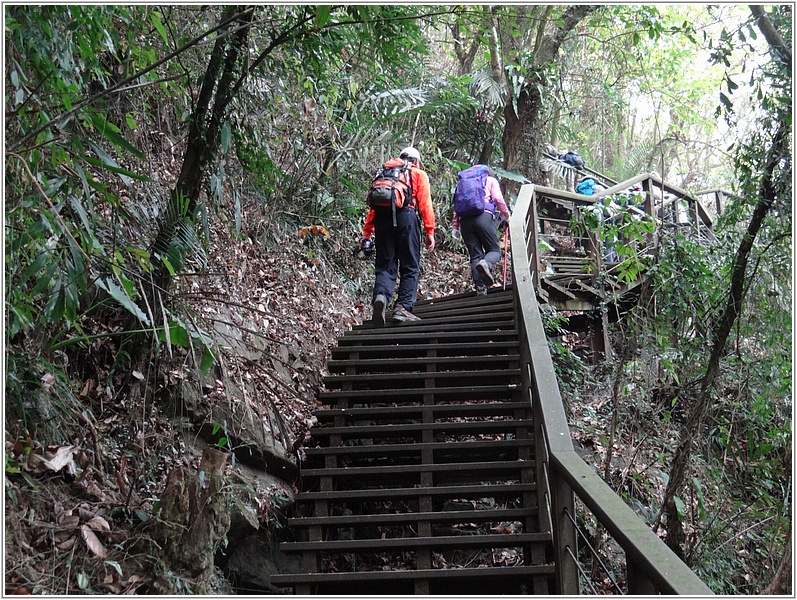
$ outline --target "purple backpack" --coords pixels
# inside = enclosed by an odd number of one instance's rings
[[[488,207],[485,201],[486,189],[486,181],[489,174],[489,168],[485,165],[478,164],[466,169],[460,171],[458,175],[459,180],[453,197],[454,211],[459,217],[474,216],[481,214]]]

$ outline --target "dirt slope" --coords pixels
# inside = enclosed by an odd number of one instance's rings
[[[197,432],[183,420],[170,418],[161,400],[180,385],[186,361],[185,353],[174,347],[168,360],[165,351],[155,377],[135,371],[124,375],[139,386],[137,392],[119,396],[103,381],[122,383],[115,369],[119,346],[98,344],[85,348],[80,365],[72,365],[69,382],[49,372],[36,373],[54,401],[68,394],[72,413],[79,426],[66,443],[44,444],[31,436],[23,437],[21,423],[6,423],[6,594],[157,593],[186,593],[193,590],[190,582],[163,555],[150,530],[152,514],[166,488],[167,477],[183,466],[195,470],[201,457],[195,443]],[[357,233],[326,235],[323,230],[259,222],[248,236],[233,237],[227,225],[216,225],[208,250],[208,271],[179,278],[176,295],[197,322],[235,339],[252,339],[271,359],[253,361],[245,345],[227,344],[232,348],[216,361],[222,378],[203,388],[206,403],[234,403],[229,382],[247,382],[262,402],[268,402],[280,412],[290,432],[286,447],[303,437],[310,422],[329,351],[338,334],[370,317],[371,263],[353,254]],[[419,298],[437,297],[470,289],[470,277],[464,247],[453,251],[441,248],[423,258]],[[268,493],[258,500],[267,519]],[[148,395],[146,383],[159,387],[159,395]],[[227,592],[222,585],[209,593]]]

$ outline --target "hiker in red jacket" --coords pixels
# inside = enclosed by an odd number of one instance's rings
[[[361,247],[373,237],[376,245],[375,270],[375,280],[372,297],[373,316],[372,321],[375,326],[385,325],[385,309],[392,298],[396,285],[396,277],[400,275],[397,297],[392,316],[393,322],[416,321],[421,319],[412,313],[417,298],[420,252],[420,232],[419,213],[423,223],[425,245],[428,252],[433,252],[435,245],[435,217],[431,199],[428,175],[420,168],[420,153],[413,147],[407,147],[401,151],[399,158],[411,161],[410,175],[412,198],[408,205],[394,210],[369,208],[360,242]]]
[[[485,187],[485,208],[481,214],[461,217],[454,211],[452,238],[458,241],[464,241],[470,257],[470,264],[472,277],[477,295],[486,295],[489,287],[493,285],[494,280],[491,273],[494,266],[501,258],[501,251],[497,234],[495,220],[498,214],[503,222],[508,224],[509,218],[509,211],[501,191],[499,183],[493,176],[487,176]]]

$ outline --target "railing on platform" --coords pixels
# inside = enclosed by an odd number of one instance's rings
[[[623,254],[615,250],[617,245],[628,243],[636,248],[637,256],[651,255],[663,228],[688,229],[691,236],[700,243],[710,244],[714,241],[712,211],[705,208],[700,200],[680,188],[663,182],[656,173],[647,173],[632,178],[589,196],[546,186],[534,185],[536,201],[531,204],[528,219],[536,223],[536,227],[528,226],[531,270],[538,297],[543,303],[549,303],[548,291],[554,291],[549,302],[561,310],[591,310],[597,298],[621,298],[644,282],[644,273],[635,272],[638,265],[634,264],[631,272],[625,268]],[[624,210],[632,220],[652,220],[656,225],[656,231],[639,240],[623,238],[623,223],[628,223]],[[600,214],[607,225],[617,225],[604,241],[598,231],[590,231],[583,221],[582,208],[594,220]]]
[[[690,226],[695,230],[697,234],[713,241],[713,218],[699,200],[683,189],[663,181],[656,172],[639,175],[602,191],[596,195],[596,200],[626,191],[632,185],[641,184],[645,193],[645,201],[644,212],[656,218],[659,222]]]
[[[713,221],[722,211],[725,200],[731,194],[721,189],[715,189],[698,192],[694,195],[677,186],[664,182],[657,172],[641,174],[630,179],[618,182],[606,175],[585,166],[580,169],[571,166],[558,159],[556,155],[546,152],[540,166],[550,174],[559,173],[559,179],[563,180],[567,193],[576,195],[582,198],[589,198],[588,202],[593,202],[618,193],[622,194],[637,184],[641,186],[645,196],[644,212],[661,222],[690,226],[709,240],[713,240]],[[603,189],[591,197],[575,194],[575,186],[580,178],[592,177]]]
[[[570,595],[581,593],[580,579],[585,572],[579,557],[579,531],[575,506],[577,497],[587,511],[624,551],[626,560],[625,576],[626,590],[615,582],[616,591],[633,594],[713,595],[711,590],[671,551],[574,450],[535,294],[532,256],[537,256],[537,249],[530,244],[535,237],[536,219],[534,205],[535,185],[523,185],[510,224],[513,277],[520,345],[524,392],[532,403],[537,428],[535,432],[539,498],[541,510],[548,506],[548,526],[553,535],[558,589],[560,593]]]

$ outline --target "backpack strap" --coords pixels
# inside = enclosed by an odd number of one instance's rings
[[[410,200],[411,208],[416,209],[417,213],[417,203],[414,194],[412,175],[412,169],[413,165],[409,163],[409,184]]]
[[[401,170],[406,170],[408,174],[408,196],[405,200],[404,208],[415,208],[414,195],[412,184],[412,164],[408,159],[404,159],[404,164]],[[392,205],[393,221],[393,227],[397,226],[395,201]]]
[[[497,207],[496,202],[493,202],[492,194],[488,190],[489,183],[489,179],[490,175],[488,174],[485,178],[485,211],[491,213],[495,219]]]

